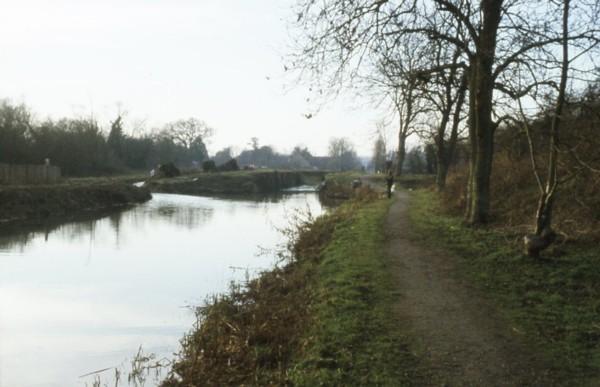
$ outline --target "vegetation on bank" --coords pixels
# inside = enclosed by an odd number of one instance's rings
[[[486,294],[496,301],[513,326],[515,331],[537,344],[555,367],[555,371],[572,385],[597,385],[600,381],[600,327],[598,318],[600,314],[600,274],[597,244],[585,240],[578,243],[569,242],[551,249],[543,259],[534,259],[523,255],[521,242],[522,233],[518,229],[502,227],[474,228],[466,226],[461,217],[448,211],[438,195],[426,190],[414,191],[412,197],[410,215],[414,229],[413,237],[428,246],[451,251],[459,258],[459,274],[477,286]],[[505,219],[505,213],[497,215],[499,219]],[[502,199],[510,202],[510,196]]]
[[[60,167],[64,176],[88,176],[105,175],[152,169],[159,163],[176,162],[182,166],[189,166],[208,157],[205,142],[213,130],[202,121],[192,118],[172,122],[148,132],[142,128],[125,128],[124,116],[118,113],[108,127],[104,127],[94,118],[62,118],[58,120],[47,119],[42,121],[35,119],[35,114],[25,104],[14,104],[7,100],[0,100],[0,162],[12,164],[42,164],[47,157],[52,164]],[[139,135],[128,135],[127,131],[146,133]]]
[[[334,206],[339,204],[342,202],[351,198],[353,194],[353,190],[352,185],[355,180],[360,179],[362,173],[355,171],[350,172],[332,173],[326,175],[324,183],[320,188],[319,193],[319,198],[322,203]]]
[[[172,163],[181,169],[199,170],[202,162],[211,160],[218,166],[234,160],[242,167],[246,166],[292,170],[333,169],[342,171],[362,167],[352,144],[346,138],[331,139],[328,156],[315,156],[304,146],[297,146],[288,154],[280,153],[271,145],[259,145],[259,138],[253,137],[249,148],[236,155],[230,146],[219,150],[211,158],[205,144],[215,131],[203,121],[194,117],[172,121],[160,127],[148,128],[142,122],[135,123],[129,122],[124,114],[119,113],[109,122],[102,123],[93,117],[85,117],[37,120],[33,112],[26,105],[0,99],[0,163],[42,165],[48,158],[52,164],[61,168],[62,175],[72,177],[105,176],[152,170],[159,165]]]
[[[92,184],[70,183],[34,186],[13,186],[0,188],[0,224],[12,225],[15,221],[21,223],[40,222],[50,218],[60,218],[78,215],[85,212],[124,206],[129,204],[145,202],[151,198],[150,191],[143,187],[136,187],[126,182],[96,182]]]
[[[243,285],[234,285],[228,294],[216,297],[198,310],[198,325],[182,341],[182,350],[163,386],[218,385],[402,385],[410,380],[416,361],[407,350],[397,323],[389,312],[395,295],[391,276],[383,252],[382,224],[389,206],[388,201],[378,199],[379,195],[364,188],[355,198],[330,213],[311,221],[298,222],[291,238],[285,258],[285,265],[265,273]]]
[[[28,186],[0,186],[0,199],[3,203],[0,207],[0,224],[31,223],[45,222],[49,217],[54,220],[78,216],[92,211],[103,210],[143,202],[152,198],[150,192],[157,192],[199,195],[224,194],[248,194],[277,192],[283,189],[304,184],[315,185],[322,181],[323,173],[318,171],[287,171],[258,170],[220,173],[191,173],[175,178],[150,178],[146,175],[136,173],[109,177],[86,177],[62,179],[59,184]],[[148,184],[139,187],[132,184],[144,181]]]
[[[338,211],[345,215],[337,221],[331,241],[323,253],[313,287],[312,319],[310,328],[305,335],[305,347],[296,360],[291,379],[296,385],[381,385],[390,386],[405,385],[413,381],[418,370],[418,362],[406,346],[407,341],[393,312],[394,299],[398,296],[383,248],[385,237],[383,233],[383,223],[389,208],[389,200],[377,200],[366,204],[354,202],[344,206]]]
[[[149,179],[146,184],[152,192],[175,193],[197,195],[224,194],[246,194],[278,192],[283,189],[303,185],[317,185],[322,179],[325,173],[317,171],[286,171],[266,170],[262,170],[206,173],[195,173],[168,179]]]

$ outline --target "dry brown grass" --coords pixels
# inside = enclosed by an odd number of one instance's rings
[[[182,340],[182,351],[178,360],[173,367],[173,374],[162,386],[191,386],[202,385],[213,386],[236,385],[282,385],[286,383],[286,369],[295,348],[299,345],[297,332],[301,332],[307,317],[307,297],[304,286],[307,278],[307,273],[289,266],[262,275],[260,279],[251,281],[245,286],[233,286],[227,295],[216,297],[205,307],[198,308],[198,324],[195,330]]]
[[[533,224],[539,193],[529,158],[525,155],[516,159],[506,151],[500,150],[495,156],[491,183],[492,199],[491,205],[493,217],[492,226],[505,228],[516,233],[528,232]],[[562,184],[559,188],[554,215],[554,227],[564,238],[587,241],[600,239],[600,175],[590,172],[581,171],[574,177]],[[448,211],[454,214],[459,214],[464,210],[466,199],[466,185],[468,174],[468,166],[452,170],[448,177],[446,191],[441,195]],[[569,165],[562,165],[561,176],[569,176]]]

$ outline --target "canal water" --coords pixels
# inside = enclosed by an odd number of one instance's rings
[[[323,211],[315,193],[297,193],[274,197],[247,199],[221,199],[156,193],[151,201],[117,213],[42,229],[0,234],[0,387],[46,387],[91,386],[98,377],[108,385],[114,385],[115,367],[123,371],[120,386],[126,386],[128,366],[140,347],[159,358],[170,357],[177,351],[179,339],[190,329],[195,320],[191,306],[198,305],[211,295],[226,291],[230,281],[243,279],[275,264],[274,254],[259,254],[264,249],[273,248],[285,240],[278,229],[287,225],[290,217],[297,209],[317,215]],[[156,385],[148,379],[146,386]],[[95,375],[83,376],[104,369]]]

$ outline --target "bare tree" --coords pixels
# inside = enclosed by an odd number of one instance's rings
[[[460,60],[454,64],[432,65],[428,72],[432,73],[451,67],[460,67],[466,70],[469,109],[468,120],[470,147],[470,172],[466,218],[472,224],[488,222],[490,211],[490,182],[494,149],[494,132],[502,120],[502,115],[495,114],[494,90],[502,90],[502,82],[514,74],[513,67],[534,58],[541,66],[554,55],[547,47],[561,41],[559,23],[560,13],[556,12],[560,5],[553,1],[532,3],[524,0],[437,0],[357,1],[329,0],[317,2],[310,0],[299,0],[298,24],[303,36],[293,64],[317,81],[318,88],[336,88],[363,72],[370,71],[368,58],[376,51],[382,39],[400,42],[402,36],[410,35],[427,42],[441,42],[460,50]],[[569,36],[571,42],[593,40],[597,34],[598,8],[595,3],[581,1],[578,8],[587,10],[589,27]]]
[[[374,145],[372,162],[373,168],[376,173],[380,173],[385,170],[386,158],[387,156],[386,143],[383,135],[379,134],[376,139]]]
[[[558,177],[559,146],[560,132],[565,102],[570,60],[569,55],[569,22],[570,0],[564,0],[562,16],[562,36],[561,43],[562,59],[560,65],[560,79],[557,89],[557,94],[549,132],[549,147],[547,155],[547,170],[544,178],[540,172],[536,157],[536,153],[530,127],[520,99],[518,99],[519,108],[523,125],[528,141],[533,170],[538,186],[540,194],[538,202],[538,206],[535,216],[535,225],[534,234],[526,235],[524,239],[525,248],[528,255],[537,257],[541,251],[548,247],[554,241],[556,234],[552,228],[553,208],[560,181]]]
[[[360,168],[360,163],[354,149],[354,145],[346,138],[331,138],[329,145],[329,151],[328,153],[331,160],[331,168],[340,171],[346,171]]]
[[[432,140],[435,151],[436,175],[436,184],[438,191],[444,191],[446,179],[450,165],[453,159],[460,133],[459,126],[463,119],[462,114],[467,86],[467,76],[465,70],[458,66],[461,51],[455,47],[444,44],[441,42],[437,42],[432,45],[434,47],[433,62],[439,70],[431,74],[429,81],[423,88],[423,96],[433,107],[427,115],[434,118],[434,122],[430,125],[430,129],[421,135],[427,142]],[[446,69],[445,64],[450,64]]]
[[[251,137],[251,138],[248,144],[249,145],[251,146],[251,149],[255,151],[259,149],[259,141],[258,137]]]
[[[395,172],[396,176],[401,176],[406,156],[406,142],[409,137],[417,132],[418,117],[429,112],[430,107],[425,104],[422,90],[428,79],[422,75],[422,69],[427,59],[429,49],[411,35],[401,37],[400,41],[390,42],[384,38],[376,49],[375,73],[370,77],[366,78],[376,90],[387,97],[391,103],[394,112],[398,120],[398,142]]]
[[[193,148],[201,143],[205,143],[208,138],[213,135],[214,130],[203,121],[196,118],[188,118],[166,124],[160,135],[170,138],[177,144],[189,149]]]

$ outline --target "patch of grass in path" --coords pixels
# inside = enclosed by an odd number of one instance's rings
[[[413,236],[424,244],[448,250],[459,256],[459,275],[476,285],[492,299],[496,301],[515,329],[531,341],[554,366],[558,383],[572,385],[600,385],[600,253],[597,246],[571,244],[564,247],[553,256],[543,260],[528,258],[521,253],[520,238],[494,229],[475,229],[463,225],[461,218],[444,215],[436,195],[428,190],[414,191],[411,198],[410,217],[414,231]]]
[[[320,385],[393,386],[410,384],[417,369],[417,361],[406,347],[406,340],[394,316],[393,308],[394,300],[398,295],[395,289],[389,263],[384,253],[383,223],[389,208],[388,200],[377,200],[367,204],[351,202],[337,210],[347,213],[336,226],[332,240],[324,252],[318,267],[313,292],[313,303],[311,307],[312,325],[307,334],[303,350],[290,374],[290,379],[295,385],[312,386]]]

